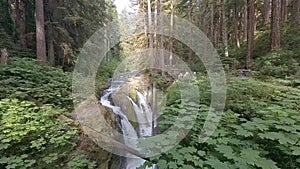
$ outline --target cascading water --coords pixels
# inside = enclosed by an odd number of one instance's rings
[[[129,121],[125,114],[118,105],[114,105],[109,99],[111,95],[115,92],[119,91],[122,86],[127,82],[129,78],[139,74],[136,72],[131,72],[117,77],[112,80],[110,88],[104,91],[104,93],[99,102],[104,106],[111,109],[114,113],[117,116],[121,119],[120,122],[122,132],[124,136],[124,143],[129,147],[133,149],[137,149],[137,144],[136,139],[139,137],[152,136],[153,132],[152,119],[152,114],[153,114],[145,96],[140,92],[136,90],[137,104],[131,98],[127,96],[131,103],[135,112],[136,117],[138,125],[137,132]],[[133,155],[128,154],[126,161],[122,164],[120,169],[135,169],[140,166],[144,164],[145,160],[144,160]],[[146,169],[156,169],[156,164],[151,167],[146,167]]]

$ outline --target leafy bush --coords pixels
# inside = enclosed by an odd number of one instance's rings
[[[120,63],[120,62],[117,58],[113,58],[108,62],[103,61],[100,66],[99,65],[98,71],[96,75],[96,94],[100,94],[103,90],[104,88],[108,88],[109,84],[108,84],[109,79],[114,76],[115,71],[119,65]]]
[[[39,105],[46,104],[53,104],[60,107],[71,108],[72,104],[71,93],[71,77],[69,73],[64,73],[61,69],[45,66],[41,66],[37,64],[36,60],[27,58],[13,58],[8,66],[0,66],[0,99],[7,98],[17,98],[21,100],[26,100],[35,102]]]
[[[291,29],[290,27],[286,25],[282,27],[281,35],[282,33],[281,40],[281,51],[272,53],[270,47],[270,30],[256,32],[255,45],[254,44],[253,59],[255,60],[254,64],[254,68],[257,70],[263,69],[261,73],[265,74],[278,77],[286,76],[284,75],[294,73],[296,68],[299,70],[299,67],[295,67],[297,63],[300,64],[300,52],[299,48],[300,44],[300,28],[295,28]],[[240,68],[244,67],[246,59],[247,52],[246,48],[247,48],[246,42],[242,42],[240,48],[237,48],[235,44],[229,48],[230,57],[236,59],[241,63],[237,66],[234,66],[234,68]],[[267,72],[270,71],[271,73]]]
[[[298,59],[298,63],[300,63],[299,57],[300,55],[300,48],[299,50],[300,42],[300,28],[291,28],[287,26],[283,28],[282,33],[283,33],[282,40],[282,48],[285,50],[293,51],[295,55],[296,53],[298,57],[294,59]]]
[[[89,159],[88,161],[84,155],[79,155],[75,157],[67,163],[68,168],[71,169],[84,169],[82,168],[92,169],[96,168],[96,163],[94,162],[90,162]]]
[[[0,168],[25,168],[59,168],[68,157],[67,154],[73,149],[72,147],[76,145],[72,140],[77,134],[77,130],[69,126],[67,122],[59,120],[55,117],[61,113],[49,106],[37,107],[34,103],[26,101],[21,101],[14,99],[5,99],[0,101],[0,155]]]
[[[159,123],[160,128],[165,132],[171,125],[180,128],[185,128],[187,123],[183,121],[184,125],[174,123],[179,111],[197,111],[197,118],[195,123],[186,137],[175,147],[171,150],[165,153],[152,158],[150,163],[156,163],[162,169],[170,169],[219,168],[237,169],[246,168],[279,169],[277,168],[296,169],[300,164],[300,118],[299,114],[300,110],[300,90],[292,87],[274,85],[271,83],[260,82],[252,79],[246,79],[234,78],[229,82],[228,89],[228,93],[226,110],[217,129],[209,139],[205,142],[200,142],[198,138],[206,118],[209,107],[202,102],[199,109],[191,104],[187,107],[180,107],[180,102],[175,102],[165,110]],[[166,141],[157,146],[162,149],[170,144],[167,139]],[[149,162],[144,165],[151,165]],[[203,85],[203,81],[198,83]]]
[[[271,53],[267,55],[256,60],[258,64],[257,69],[264,75],[278,77],[284,77],[294,75],[300,70],[299,63],[294,59],[295,57],[293,52],[289,51],[280,51],[282,52],[277,52]]]

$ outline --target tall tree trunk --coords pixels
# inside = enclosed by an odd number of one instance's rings
[[[164,50],[163,52],[164,46],[164,36],[162,35],[158,36],[160,37],[159,48],[161,49],[160,52],[161,63],[162,67],[161,68],[164,75],[165,60],[164,59]],[[158,4],[160,16],[161,16],[159,22],[159,29],[161,33],[163,30],[163,20],[162,16],[163,12],[163,0],[159,0],[159,4]]]
[[[280,48],[281,44],[280,45],[281,37],[281,30],[280,32],[281,26],[281,0],[272,0],[272,10],[271,33],[271,50],[278,50]]]
[[[217,48],[223,47],[221,46],[222,44],[222,37],[223,33],[222,24],[222,10],[221,1],[223,0],[217,0],[216,3],[217,3],[218,11],[218,21],[217,19],[218,23],[217,26],[218,30],[217,28],[218,31],[217,36],[218,34],[217,43]]]
[[[21,47],[25,48],[27,47],[26,38],[26,9],[25,4],[23,0],[19,0],[18,6],[19,10],[20,22],[19,20],[20,38],[20,43]]]
[[[254,49],[254,35],[255,17],[255,10],[254,1],[252,0],[247,0],[247,14],[248,12],[247,19],[247,52],[246,65],[247,69],[250,69],[252,67],[253,47]]]
[[[152,17],[151,4],[151,0],[149,0],[147,1],[148,13],[148,29],[150,29],[152,25]],[[151,33],[149,36],[149,47],[152,48],[153,48],[153,37]]]
[[[281,3],[282,1],[281,8],[281,22],[283,23],[287,20],[287,16],[288,10],[287,8],[288,6],[287,2],[288,4],[287,0],[282,0]]]
[[[214,0],[210,0],[211,12],[210,10],[211,16],[210,30],[211,32],[211,40],[213,45],[216,46],[215,37],[214,21],[214,16],[215,18],[214,11]]]
[[[154,9],[154,36],[153,40],[154,42],[154,47],[157,51],[158,43],[158,38],[157,34],[158,24],[158,15],[157,17],[158,13],[158,0],[155,0]]]
[[[158,69],[160,68],[160,63],[158,59],[158,38],[157,34],[158,24],[158,17],[157,19],[158,11],[158,0],[155,0],[154,9],[154,35],[153,40],[154,44],[154,50],[155,52],[153,56],[154,58],[153,64],[153,68]],[[153,87],[151,88],[153,89],[152,94],[152,120],[151,118],[152,126],[152,131],[154,131],[154,120],[155,116],[157,113],[157,103],[158,103],[157,99],[156,84],[154,81],[152,84]],[[153,134],[152,132],[151,134]]]
[[[237,4],[237,0],[234,0],[234,9],[233,14],[234,30],[234,40],[238,48],[240,48],[240,42],[238,23],[238,17]]]
[[[291,3],[291,19],[292,27],[299,27],[300,23],[300,0],[293,0]]]
[[[264,5],[263,20],[263,24],[266,25],[270,23],[271,9],[271,0],[264,0]]]
[[[244,30],[243,32],[244,32],[243,36],[244,35],[243,39],[246,40],[247,40],[247,38],[248,34],[247,36],[248,30],[248,0],[244,0],[244,10],[243,14],[244,18],[243,16],[244,20],[243,22],[244,28],[243,26]]]
[[[41,64],[45,64],[47,63],[46,50],[45,34],[44,23],[44,15],[43,0],[35,0],[36,20],[36,43],[37,59]]]
[[[222,36],[221,21],[221,13],[220,4],[219,0],[218,0],[214,2],[216,3],[215,4],[216,10],[214,11],[218,11],[216,13],[214,27],[215,31],[214,29],[215,36],[214,34],[215,38],[214,36],[215,40],[214,39],[215,43],[215,47],[218,48],[220,47],[220,40]]]
[[[173,0],[171,0],[171,10],[170,8],[171,12],[170,26],[170,30],[169,41],[170,41],[169,46],[169,54],[170,52],[169,60],[170,68],[172,67],[173,63],[173,37],[172,39],[173,34],[174,18],[174,9]]]
[[[14,40],[17,39],[18,35],[18,13],[17,15],[18,9],[17,0],[8,0],[8,1],[10,8],[10,16],[13,23],[13,36]]]
[[[190,0],[188,6],[187,11],[188,17],[188,21],[192,23],[192,3]],[[192,56],[193,52],[191,48],[187,49],[189,50],[188,55],[188,60],[191,65],[192,62]],[[190,30],[188,31],[192,31],[192,27],[187,28]],[[191,38],[190,40],[192,40]]]
[[[228,57],[229,56],[228,47],[228,40],[227,25],[226,13],[225,8],[225,0],[221,0],[221,20],[222,34],[222,38],[224,50],[225,57]]]
[[[47,43],[46,43],[48,59],[49,64],[53,66],[55,65],[55,53],[54,46],[53,29],[52,16],[54,12],[54,5],[53,1],[55,0],[48,0],[47,10],[45,11],[48,15],[45,16],[49,22],[46,27],[46,39]]]
[[[257,1],[256,0],[252,0],[254,1],[253,5],[254,3],[254,32],[256,32],[257,28],[258,20],[257,22],[257,17],[259,14],[259,12],[257,8]]]
[[[105,30],[104,33],[104,39],[103,39],[105,42],[106,46],[106,50],[109,51],[110,49],[110,42],[107,34],[107,30]],[[109,57],[109,52],[106,52],[106,54],[104,58],[104,61],[109,62],[110,58]]]
[[[155,50],[154,54],[153,58],[154,56],[154,60],[153,67],[156,68],[160,68],[160,61],[156,58],[158,58],[158,37],[157,33],[158,27],[158,0],[155,0],[154,9],[154,33],[153,40],[154,44],[153,45]]]
[[[55,56],[54,45],[53,30],[53,26],[54,25],[51,24],[47,25],[47,48],[48,58],[49,58],[48,60],[50,65],[54,66],[55,64]]]

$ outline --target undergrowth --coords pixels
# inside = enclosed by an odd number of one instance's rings
[[[196,83],[199,88],[201,99],[200,108],[191,104],[187,107],[180,107],[180,101],[174,101],[164,111],[159,125],[163,132],[167,132],[167,129],[171,126],[175,126],[178,130],[185,129],[188,125],[193,123],[190,118],[181,119],[182,124],[174,123],[179,112],[197,112],[195,123],[186,137],[179,144],[169,151],[160,155],[150,158],[153,160],[144,165],[150,165],[153,163],[157,164],[161,169],[190,169],[199,168],[232,169],[251,168],[274,169],[297,169],[300,165],[300,90],[296,88],[273,82],[264,82],[253,79],[243,78],[230,78],[228,81],[227,101],[226,108],[218,127],[210,138],[205,142],[199,141],[199,136],[206,120],[210,102],[210,92],[204,93],[201,91],[208,91],[209,87],[209,82],[207,78],[198,78]],[[159,149],[163,149],[173,141],[165,139],[165,143],[154,145]],[[178,97],[174,91],[170,93],[176,95],[171,98]],[[176,134],[174,137],[179,138]],[[142,145],[143,147],[148,145]]]
[[[0,67],[0,99],[9,98],[16,98],[22,100],[26,100],[34,102],[39,105],[48,104],[52,104],[61,108],[72,109],[71,86],[71,74],[62,71],[61,69],[47,66],[40,66],[36,60],[28,58],[11,58],[9,65]]]

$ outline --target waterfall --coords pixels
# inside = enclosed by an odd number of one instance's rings
[[[152,136],[152,112],[150,107],[147,103],[143,96],[140,92],[136,90],[137,94],[138,106],[129,96],[128,98],[131,102],[133,106],[136,116],[138,123],[138,133],[140,137],[148,136]]]
[[[121,129],[124,136],[124,144],[133,149],[137,149],[137,144],[136,139],[140,137],[148,136],[152,136],[153,131],[152,122],[152,112],[150,107],[145,96],[140,92],[136,90],[137,103],[135,102],[128,96],[127,97],[132,104],[136,117],[138,125],[138,130],[136,131],[128,119],[125,114],[118,105],[114,105],[109,99],[112,94],[120,89],[128,80],[131,77],[138,75],[135,71],[127,74],[117,77],[112,80],[110,88],[104,91],[104,93],[99,102],[104,106],[111,109],[116,116],[120,117],[121,121]],[[126,160],[120,169],[135,169],[140,166],[144,164],[145,160],[142,159],[128,153]],[[157,165],[151,167],[147,167],[144,169],[155,169]]]

